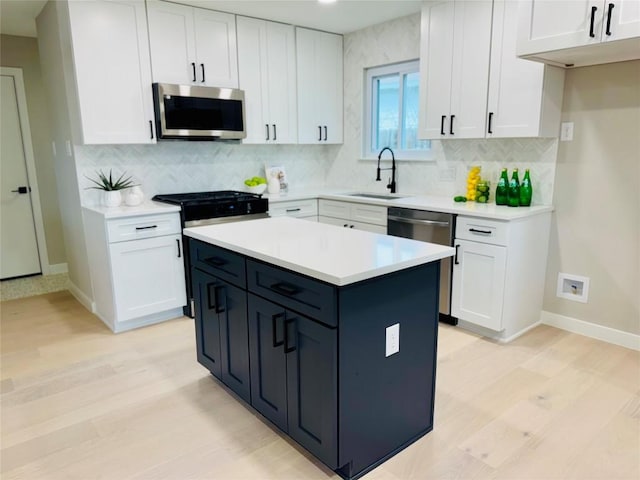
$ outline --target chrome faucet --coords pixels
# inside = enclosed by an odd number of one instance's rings
[[[381,181],[380,174],[382,170],[392,170],[392,175],[386,188],[390,188],[390,193],[396,193],[396,181],[395,177],[396,171],[395,157],[393,152],[390,147],[384,147],[379,153],[378,157],[377,174],[376,181]],[[392,167],[388,168],[380,169],[380,160],[382,155],[385,150],[387,150],[391,153],[392,159]]]

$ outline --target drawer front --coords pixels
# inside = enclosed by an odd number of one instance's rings
[[[351,217],[351,204],[347,202],[343,202],[337,201],[320,199],[319,202],[319,215],[324,216],[337,218],[350,219]]]
[[[108,242],[113,243],[160,236],[181,233],[181,229],[179,213],[174,213],[111,219],[107,220],[107,226]]]
[[[386,233],[387,217],[387,207],[363,204],[353,204],[351,210],[351,219],[358,222],[370,223],[377,225],[385,226],[385,231]]]
[[[246,288],[246,278],[245,257],[239,254],[230,251],[198,240],[190,239],[190,254],[191,266],[199,269],[244,289]]]
[[[247,259],[247,287],[249,291],[288,308],[333,327],[337,326],[337,312],[336,289],[331,286],[297,274]]]
[[[478,218],[458,216],[456,227],[456,238],[473,241],[491,244],[507,246],[509,225],[508,222]]]
[[[314,216],[318,214],[318,203],[316,199],[310,200],[286,202],[270,203],[269,208],[269,214],[271,217],[287,215],[288,216],[299,217]]]

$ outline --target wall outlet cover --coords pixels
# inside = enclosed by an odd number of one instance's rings
[[[385,355],[387,357],[399,352],[399,323],[393,325],[386,328]]]

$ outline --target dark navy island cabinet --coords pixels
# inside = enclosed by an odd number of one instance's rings
[[[250,258],[191,238],[191,249],[196,311],[196,333],[198,361],[266,418],[344,478],[351,479],[361,476],[432,430],[437,334],[439,271],[438,261],[339,287]],[[387,356],[385,349],[386,328],[399,323],[399,352]]]

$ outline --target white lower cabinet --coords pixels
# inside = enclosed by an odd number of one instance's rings
[[[288,216],[310,220],[314,221],[318,221],[318,200],[314,198],[315,199],[270,202],[269,207],[269,217],[284,216]]]
[[[84,208],[85,231],[93,289],[93,312],[116,333],[146,325],[181,316],[186,300],[182,239],[179,213],[144,214],[124,217],[106,218],[100,209]]]
[[[539,323],[543,299],[551,213],[543,213],[509,221],[503,221],[461,216],[457,217],[452,287],[452,315],[458,319],[460,326],[500,341],[508,341],[518,336]]]
[[[318,204],[319,222],[324,223],[376,233],[381,233],[386,234],[387,228],[387,208],[382,206],[320,199]]]
[[[453,279],[454,302],[452,306],[452,315],[458,318],[462,318],[477,325],[497,331],[502,330],[502,312],[506,264],[506,247],[462,240],[456,240],[456,257],[454,267],[455,272]]]

